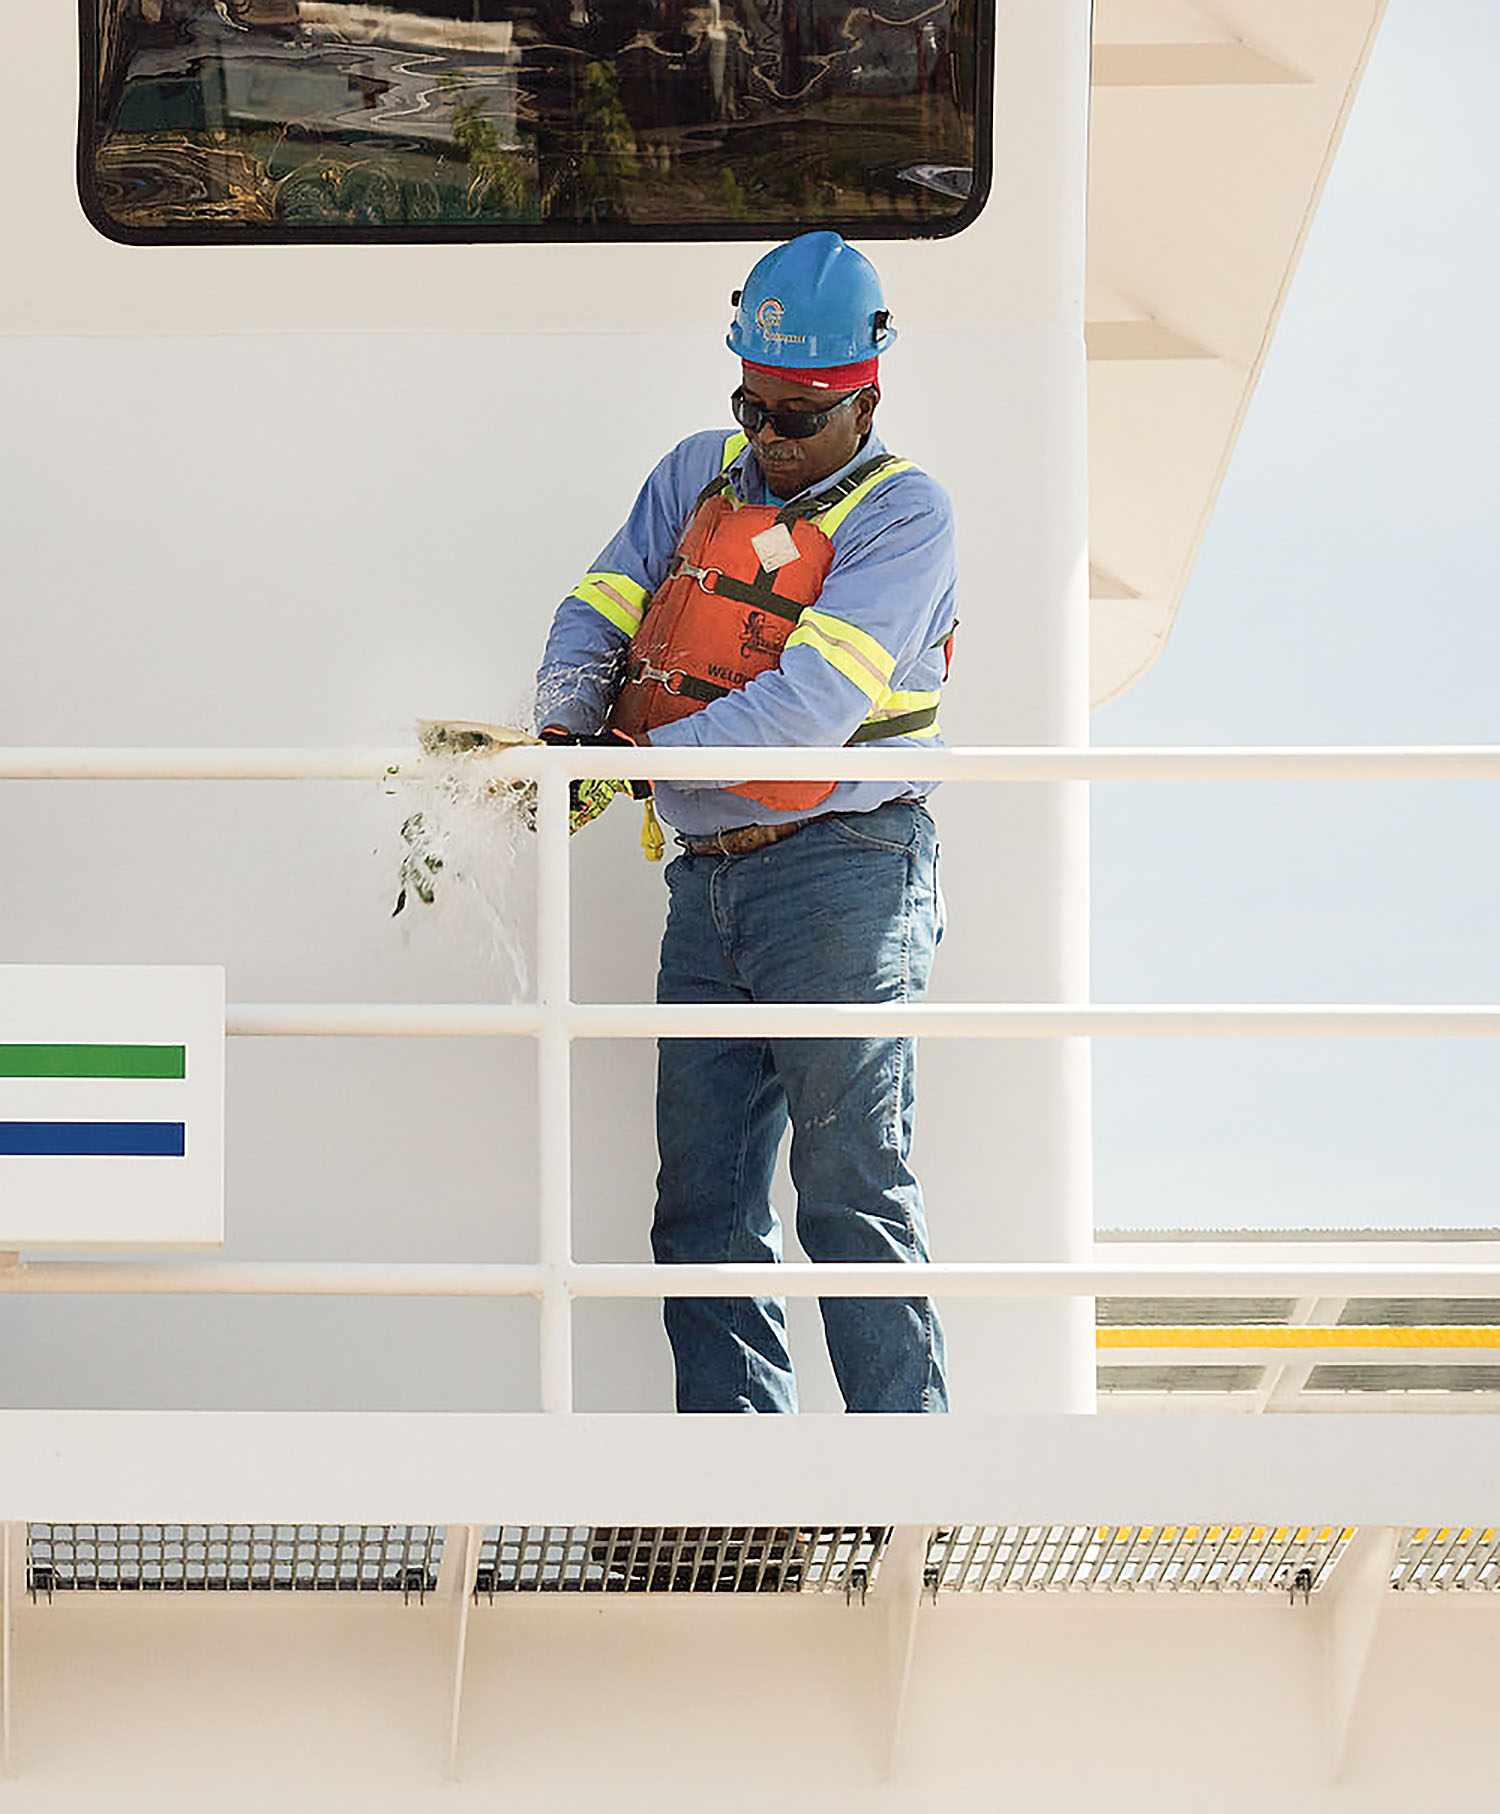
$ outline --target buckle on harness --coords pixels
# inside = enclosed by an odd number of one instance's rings
[[[720,570],[697,567],[691,563],[683,561],[680,566],[680,571],[697,582],[703,591],[711,595],[715,595],[723,575]]]
[[[643,684],[649,682],[658,682],[670,696],[679,697],[682,692],[682,684],[686,677],[685,670],[663,670],[654,666],[648,660],[642,659],[632,666],[630,678],[633,682]]]

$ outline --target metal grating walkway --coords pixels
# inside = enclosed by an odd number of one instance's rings
[[[485,1529],[474,1590],[485,1597],[507,1592],[708,1593],[863,1591],[873,1583],[888,1532],[882,1527],[573,1527],[495,1526]]]
[[[395,1593],[418,1603],[437,1587],[446,1533],[442,1526],[354,1525],[30,1523],[25,1582],[34,1601],[76,1593]],[[1274,1595],[1309,1598],[1324,1590],[1356,1528],[1224,1523],[1212,1525],[952,1525],[931,1532],[925,1549],[922,1586],[931,1595],[991,1593]],[[486,1600],[505,1594],[838,1594],[861,1600],[877,1585],[892,1532],[887,1526],[659,1527],[492,1525],[483,1528],[475,1568],[473,1595]],[[1392,1592],[1500,1593],[1500,1525],[1403,1527],[1387,1585]]]
[[[1423,1527],[1403,1531],[1392,1573],[1390,1586],[1397,1591],[1442,1592],[1500,1592],[1500,1527]]]
[[[367,1525],[179,1524],[35,1524],[28,1526],[27,1587],[34,1597],[63,1592],[396,1592],[419,1599],[435,1587],[443,1542],[442,1527]]]
[[[961,1526],[937,1532],[929,1544],[925,1584],[931,1592],[1279,1593],[1312,1595],[1324,1584],[1340,1552],[1355,1533],[1349,1528],[1223,1524],[1167,1526]]]

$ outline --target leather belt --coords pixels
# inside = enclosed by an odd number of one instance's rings
[[[770,846],[789,837],[805,828],[812,819],[773,824],[754,824],[722,830],[708,837],[692,839],[684,837],[679,840],[687,854],[696,857],[714,855],[729,857],[745,855]]]

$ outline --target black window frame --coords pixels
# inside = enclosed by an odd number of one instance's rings
[[[234,222],[149,228],[123,224],[105,209],[96,181],[94,121],[97,117],[99,29],[98,0],[79,0],[79,83],[76,177],[80,206],[92,226],[106,239],[128,246],[515,244],[733,243],[788,238],[812,230],[833,230],[852,240],[870,241],[949,238],[969,228],[987,205],[993,178],[994,80],[997,0],[974,0],[976,84],[974,111],[975,155],[970,193],[955,213],[930,220],[895,221],[866,216],[810,215],[771,220],[712,223],[631,223],[552,219],[539,222],[462,225],[412,223],[395,228],[328,223],[286,227]]]

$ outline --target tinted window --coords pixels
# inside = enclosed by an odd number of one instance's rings
[[[393,237],[488,238],[757,237],[819,224],[869,235],[950,232],[978,212],[987,178],[988,0],[695,0],[411,0],[399,7],[354,0],[82,0],[84,78],[80,165],[85,208],[103,231],[128,239]]]

